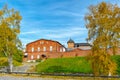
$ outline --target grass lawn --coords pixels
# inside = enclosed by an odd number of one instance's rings
[[[90,63],[83,57],[77,57],[73,58],[63,58],[49,59],[45,60],[47,61],[41,62],[36,66],[36,71],[39,72],[54,73],[54,72],[59,73],[63,73],[61,72],[68,73],[92,73],[92,71]]]

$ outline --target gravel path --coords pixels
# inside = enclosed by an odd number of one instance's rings
[[[32,66],[34,66],[38,64],[39,63],[23,63],[23,65],[21,66],[14,67],[13,72],[27,72],[28,69]]]
[[[7,76],[3,75],[5,76],[0,76],[0,80],[56,80],[58,79],[45,78],[35,77],[37,78],[33,77],[26,77],[16,76],[18,77],[11,76]]]
[[[92,80],[90,79],[85,79],[77,78],[73,77],[75,78],[71,77],[63,77],[57,76],[59,77],[55,76],[57,77],[53,76],[40,76],[42,77],[38,76],[28,76],[22,75],[24,76],[20,75],[14,75],[4,74],[0,74],[0,80]],[[98,80],[98,79],[97,78],[97,80]]]

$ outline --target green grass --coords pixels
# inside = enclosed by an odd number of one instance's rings
[[[120,74],[120,55],[116,55],[111,57],[114,62],[116,62],[117,66],[117,71],[116,71],[119,76]]]
[[[61,58],[51,59],[47,59],[46,61],[39,63],[36,67],[36,71],[39,72],[54,73],[63,73],[61,72],[68,73],[92,73],[92,70],[89,62],[83,57],[76,57],[74,58]]]

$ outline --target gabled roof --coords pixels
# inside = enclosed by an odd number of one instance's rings
[[[61,45],[65,48],[65,46],[60,43],[60,42],[52,40],[44,39],[41,39],[34,41],[27,44],[26,46],[32,43],[34,43],[38,41],[43,40],[55,42]]]
[[[88,43],[75,43],[75,46],[79,45],[80,46],[92,46]]]
[[[75,48],[67,48],[66,50],[67,52],[71,52],[82,51],[87,51],[91,49],[87,49]]]

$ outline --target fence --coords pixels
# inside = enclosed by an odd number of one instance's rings
[[[95,78],[93,77],[106,78],[119,78],[120,80],[120,76],[119,75],[113,76],[94,76],[93,74],[89,74],[77,73],[35,73],[21,72],[6,72],[0,71],[0,73],[5,74],[18,74],[30,76],[31,75],[36,75],[40,76],[44,75],[51,76],[65,76],[78,77],[88,77]]]

